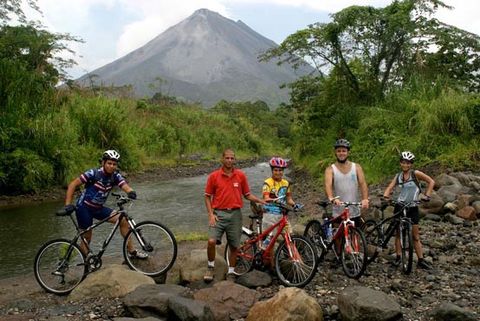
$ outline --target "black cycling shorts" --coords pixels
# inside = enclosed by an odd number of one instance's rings
[[[411,207],[407,208],[407,218],[408,216],[411,220],[413,225],[418,225],[419,223],[420,218],[419,211],[418,207],[414,206],[416,207]],[[403,206],[397,204],[394,208],[394,213],[396,214],[401,211],[402,211],[403,207]]]

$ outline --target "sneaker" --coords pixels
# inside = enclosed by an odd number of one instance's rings
[[[204,281],[208,283],[212,281],[213,281],[214,277],[214,267],[210,267],[210,265],[207,269],[207,270],[204,276]]]
[[[236,279],[236,275],[233,273],[228,273],[226,277],[226,281],[229,281],[235,283]]]
[[[396,267],[400,266],[402,261],[401,262],[401,257],[399,256],[398,255],[394,261],[392,261],[391,265],[392,263],[392,266]]]
[[[423,259],[420,259],[417,264],[417,268],[421,269],[430,270],[433,268],[428,262]]]
[[[141,250],[133,250],[133,251],[129,253],[130,258],[141,259],[146,259],[148,258],[148,254],[145,252]]]

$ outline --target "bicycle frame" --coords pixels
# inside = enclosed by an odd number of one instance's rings
[[[321,239],[322,245],[327,251],[323,251],[322,255],[320,259],[321,259],[327,254],[328,249],[332,248],[333,244],[340,240],[343,236],[347,242],[349,242],[348,231],[347,225],[348,226],[350,225],[355,226],[355,222],[350,219],[350,212],[348,206],[354,205],[358,205],[358,203],[344,203],[345,207],[341,214],[335,217],[331,217],[325,222],[321,224],[322,229],[325,231],[328,225],[335,223],[340,222],[339,226],[336,230],[330,241],[325,242],[325,240]],[[334,252],[335,256],[339,257],[338,256],[335,250]]]
[[[288,221],[288,212],[285,210],[283,210],[282,217],[279,221],[262,232],[254,237],[249,238],[241,248],[248,249],[255,244],[261,244],[262,240],[267,237],[276,227],[277,229],[266,249],[261,252],[261,257],[263,262],[267,262],[270,260],[272,251],[275,245],[276,241],[280,235],[284,238],[286,244],[289,251],[289,256],[293,258],[298,260],[298,253],[292,253],[292,249],[291,244],[292,243],[288,229],[289,222]],[[247,259],[252,260],[255,259],[246,254],[244,254]]]
[[[407,209],[413,204],[417,204],[417,202],[411,202],[406,204],[398,202],[399,203],[395,202],[394,205],[397,204],[403,205],[402,210],[390,217],[382,219],[378,224],[376,224],[372,230],[378,228],[380,232],[380,242],[376,245],[386,249],[391,238],[394,234],[402,225],[406,223],[412,225],[411,219],[407,217]],[[384,224],[391,221],[386,229],[386,232],[384,233]],[[383,216],[383,210],[382,212],[382,218]]]
[[[94,254],[90,247],[89,242],[85,239],[84,235],[89,232],[113,218],[118,216],[118,218],[107,237],[103,242],[101,248],[95,256],[100,260],[103,255],[120,225],[121,220],[124,219],[127,221],[130,228],[132,230],[143,249],[148,251],[150,247],[145,244],[140,232],[135,228],[136,224],[134,220],[128,215],[123,206],[127,201],[121,199],[117,202],[118,210],[113,212],[110,216],[93,224],[86,229],[85,230],[81,230],[71,213],[69,216],[73,223],[77,231],[77,233],[71,241],[71,244],[76,244],[78,241],[80,239],[86,247],[88,252],[83,254],[87,257]],[[71,254],[72,246],[69,246],[67,253],[67,258]]]

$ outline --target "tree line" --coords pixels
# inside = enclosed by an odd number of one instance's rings
[[[371,180],[379,180],[397,167],[398,153],[402,150],[411,150],[418,154],[421,166],[435,162],[442,166],[466,169],[478,169],[480,158],[479,146],[480,112],[480,36],[444,23],[433,16],[440,7],[452,9],[439,0],[405,0],[394,1],[383,9],[369,6],[351,6],[331,15],[331,21],[327,23],[315,23],[287,37],[279,46],[264,53],[262,59],[278,59],[279,63],[291,63],[297,66],[308,61],[316,68],[316,72],[288,85],[291,90],[291,103],[289,107],[294,116],[293,133],[294,156],[298,162],[320,176],[331,157],[331,144],[336,138],[343,137],[353,141],[353,157],[364,164]]]

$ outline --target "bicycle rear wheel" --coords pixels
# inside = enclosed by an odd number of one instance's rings
[[[367,244],[367,264],[373,262],[377,257],[379,253],[379,249],[381,246],[381,234],[380,227],[377,226],[377,222],[374,220],[366,220],[362,226],[361,230],[364,234]]]
[[[305,236],[291,236],[291,243],[289,247],[284,239],[276,250],[275,257],[275,269],[281,283],[287,286],[303,287],[309,283],[316,273],[318,261],[315,247]]]
[[[151,221],[144,221],[136,225],[135,230],[130,230],[126,235],[123,246],[123,252],[126,263],[130,268],[146,275],[154,277],[166,273],[173,265],[176,259],[177,253],[177,242],[172,232],[165,226],[159,223]],[[135,250],[142,249],[149,256],[142,258],[128,254],[128,247],[129,241]],[[145,246],[141,246],[140,237]]]
[[[307,223],[304,232],[304,236],[308,237],[317,250],[317,258],[319,259],[323,257],[326,250],[325,244],[326,238],[322,225],[318,220],[312,220]]]
[[[413,244],[412,227],[410,223],[406,222],[401,222],[401,235],[400,239],[401,243],[401,252],[402,270],[404,274],[410,274],[412,270],[413,260]]]
[[[236,263],[234,271],[234,274],[238,276],[242,275],[252,270],[254,257],[256,252],[256,243],[248,244],[246,242],[249,238],[248,234],[242,233],[241,236],[240,245],[237,252],[237,256]],[[228,244],[226,244],[224,252],[224,257],[226,261],[228,268],[230,265],[230,248]]]
[[[64,295],[70,293],[84,278],[87,272],[87,265],[84,257],[77,244],[72,244],[70,240],[62,239],[56,239],[48,242],[43,245],[37,253],[34,263],[34,269],[35,277],[40,286],[48,292],[60,295]]]
[[[342,243],[340,253],[340,257],[342,265],[344,272],[348,277],[357,279],[361,277],[366,269],[367,261],[367,244],[364,236],[362,232],[358,229],[353,226],[346,226],[348,234],[347,236],[343,235],[342,238]]]

